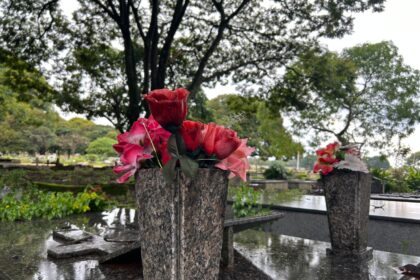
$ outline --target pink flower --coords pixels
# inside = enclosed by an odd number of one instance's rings
[[[126,172],[124,175],[117,179],[117,182],[122,183],[126,182],[130,177],[134,175],[136,171],[140,166],[140,162],[144,160],[152,158],[152,155],[148,153],[145,153],[144,148],[138,145],[129,143],[125,145],[125,146],[120,158],[122,165],[114,167],[113,171],[117,174],[121,173]]]
[[[318,163],[315,163],[313,170],[314,173],[317,173],[321,171],[322,174],[325,175],[326,175],[333,171],[333,166],[328,164],[325,164],[317,162]]]
[[[241,140],[237,136],[236,132],[230,129],[226,128],[222,126],[218,126],[213,123],[209,123],[211,124],[205,125],[204,131],[203,148],[208,156],[215,155],[219,159],[223,159],[227,157],[237,149],[241,144]]]
[[[223,170],[227,170],[231,171],[231,177],[238,176],[244,181],[246,181],[246,173],[248,169],[249,171],[250,166],[247,157],[251,155],[255,150],[255,148],[249,147],[247,145],[247,139],[241,139],[241,142],[238,148],[231,154],[229,156],[218,163],[215,166]]]
[[[113,146],[114,150],[120,155],[120,161],[122,165],[114,167],[114,172],[118,174],[123,172],[127,172],[117,180],[120,184],[126,182],[130,177],[134,175],[137,169],[140,168],[140,162],[152,158],[153,146],[154,146],[157,152],[162,155],[162,147],[164,143],[166,143],[170,135],[170,133],[164,129],[151,117],[147,118],[141,118],[134,123],[128,132],[123,133],[117,136],[118,143]]]
[[[320,149],[316,151],[317,159],[312,172],[316,173],[320,172],[324,175],[326,175],[333,171],[333,165],[341,160],[337,158],[337,151],[338,153],[340,147],[340,143],[336,142],[329,144],[325,147],[327,148]]]

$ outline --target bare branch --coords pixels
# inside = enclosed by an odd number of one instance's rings
[[[134,4],[131,0],[129,4],[132,10],[137,27],[138,30],[140,35],[144,42],[146,41],[146,36],[143,30],[143,28],[140,17],[139,18],[138,8],[134,6]]]
[[[182,0],[178,0],[175,9],[174,13],[169,30],[160,54],[158,71],[159,75],[157,83],[158,83],[159,87],[163,87],[165,81],[166,73],[166,69],[168,61],[170,54],[170,49],[174,39],[174,37],[184,16],[186,9],[189,4],[189,0],[184,1]]]
[[[92,2],[96,4],[106,13],[119,25],[120,25],[120,18],[118,14],[114,14],[114,12],[108,8],[105,4],[100,1],[102,0],[92,0]]]

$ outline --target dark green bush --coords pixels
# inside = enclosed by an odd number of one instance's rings
[[[283,163],[277,161],[273,163],[272,163],[269,168],[264,171],[264,176],[266,179],[277,180],[282,180],[287,179],[289,175],[287,170]]]

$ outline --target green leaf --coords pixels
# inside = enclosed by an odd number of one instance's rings
[[[176,133],[171,135],[168,141],[168,151],[174,159],[175,158],[179,158],[186,153],[186,149],[185,144],[181,136],[177,131]]]
[[[170,160],[164,165],[163,170],[163,176],[165,180],[167,183],[171,183],[175,180],[176,176],[176,164],[178,160],[177,158],[173,158]]]
[[[191,159],[187,157],[184,157],[180,158],[180,164],[182,172],[188,177],[190,178],[194,178],[197,172],[199,167],[198,163]]]

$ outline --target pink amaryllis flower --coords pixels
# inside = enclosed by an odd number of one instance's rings
[[[153,157],[150,153],[145,152],[144,147],[136,144],[127,143],[124,148],[120,158],[122,165],[114,167],[113,171],[118,174],[126,172],[124,175],[117,179],[117,182],[122,183],[126,182],[130,177],[134,175],[136,171],[140,166],[140,162],[144,160],[149,159]]]
[[[250,166],[248,161],[248,157],[255,151],[255,148],[249,147],[247,145],[247,139],[241,139],[241,142],[238,148],[226,158],[219,162],[215,166],[223,170],[228,170],[231,172],[230,177],[238,176],[244,181],[246,181],[246,173],[248,169],[249,171]]]
[[[120,161],[122,165],[114,167],[114,172],[118,174],[123,172],[127,172],[122,177],[117,180],[120,183],[126,182],[130,177],[134,175],[135,171],[139,168],[142,161],[152,158],[152,154],[155,149],[157,154],[162,154],[162,147],[168,140],[170,133],[161,127],[152,117],[147,118],[141,118],[134,123],[130,129],[130,130],[117,136],[118,143],[113,146],[114,150],[120,155]]]

